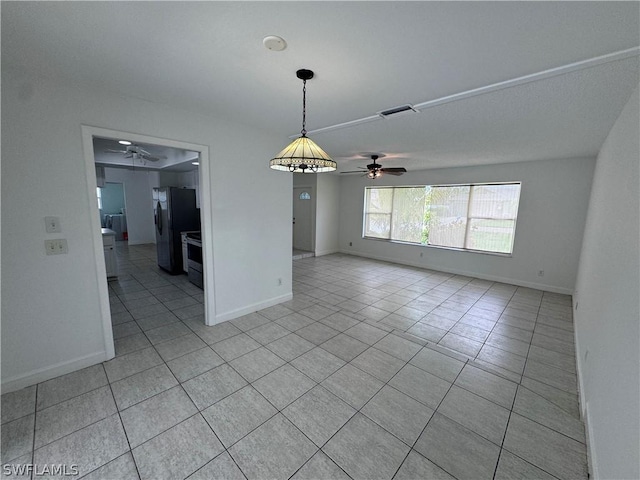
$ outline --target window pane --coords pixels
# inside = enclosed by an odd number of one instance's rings
[[[421,243],[423,228],[425,205],[425,187],[418,187],[414,188],[394,188],[391,233],[391,238],[395,240],[416,243]]]
[[[381,238],[388,239],[390,238],[391,224],[390,225],[391,215],[389,214],[371,213],[365,215],[365,231],[364,235],[367,237]]]
[[[460,186],[431,187],[431,200],[429,210],[429,224],[428,243],[432,245],[464,248],[466,230],[468,202],[470,189],[470,185]]]
[[[394,188],[366,188],[366,196],[365,211],[368,213],[391,213],[392,208],[393,194]]]
[[[515,219],[517,215],[518,206],[518,202],[520,194],[520,184],[509,184],[507,185],[481,185],[473,186],[472,198],[469,217],[479,218],[492,218]]]
[[[470,219],[468,236],[466,248],[491,252],[504,253],[511,253],[515,228],[515,220],[483,219]]]

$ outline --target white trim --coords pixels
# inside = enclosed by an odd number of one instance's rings
[[[345,249],[340,249],[340,253],[393,263],[410,266],[447,273],[466,276],[480,279],[503,283],[555,293],[573,295],[573,290],[561,287],[533,282],[528,282],[501,276],[491,275],[485,275],[477,272],[431,266],[427,264],[400,259],[396,257],[390,257],[374,255],[367,253],[363,253]]]
[[[291,300],[293,298],[293,294],[291,292],[262,302],[255,303],[251,305],[220,314],[216,318],[216,323],[219,323],[234,319],[257,311],[266,308]]]
[[[91,235],[96,265],[97,282],[99,293],[100,311],[102,322],[102,326],[106,359],[114,358],[115,351],[111,318],[103,240],[101,233],[101,226],[99,222],[99,215],[93,213],[90,217],[92,235]],[[81,127],[83,150],[83,154],[85,159],[85,173],[87,184],[87,193],[88,197],[87,201],[91,212],[98,212],[97,198],[96,194],[97,186],[93,145],[93,133],[91,127],[87,127],[83,125]]]
[[[7,379],[3,379],[1,388],[3,394],[14,391],[76,371],[80,369],[95,365],[105,361],[109,359],[107,352],[102,351],[53,365],[30,371]]]
[[[319,251],[314,252],[316,257],[333,254],[336,253],[341,253],[341,252],[338,248],[335,248],[331,249]]]
[[[89,201],[90,206],[97,209],[95,167],[95,160],[93,148],[93,136],[117,139],[122,138],[127,138],[135,142],[150,144],[199,152],[200,162],[200,167],[201,229],[204,247],[203,252],[205,308],[205,324],[211,325],[215,316],[215,290],[213,240],[213,224],[211,203],[209,147],[202,145],[152,136],[85,125],[81,125]],[[112,331],[106,273],[100,228],[97,215],[91,215],[93,247],[96,260],[101,311],[106,352],[109,359],[115,356]]]
[[[577,318],[576,312],[577,308],[576,297],[575,294],[572,301],[573,316],[574,320],[574,338],[576,365],[576,371],[578,386],[578,394],[580,415],[585,427],[585,434],[588,470],[591,478],[601,478],[597,468],[597,461],[595,449],[591,446],[594,438],[590,421],[588,403],[585,398],[585,391],[583,369],[583,363],[584,359],[580,354],[582,351],[579,344],[578,330],[575,326]]]

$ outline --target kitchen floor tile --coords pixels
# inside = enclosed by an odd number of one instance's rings
[[[105,386],[37,412],[34,446],[35,450],[62,437],[112,415],[118,412],[109,386]]]
[[[422,347],[422,346],[393,334],[389,334],[374,345],[374,347],[400,359],[408,362]]]
[[[214,351],[226,361],[230,361],[256,349],[261,347],[261,345],[246,334],[242,333],[226,339],[213,344],[211,347]]]
[[[247,386],[204,410],[202,414],[227,449],[278,412],[266,399],[251,386]]]
[[[229,452],[238,465],[248,478],[289,478],[318,451],[317,447],[308,439],[281,414],[278,414],[230,448]]]
[[[442,480],[455,480],[453,477],[436,465],[412,449],[394,478],[394,480],[415,480],[419,479]]]
[[[451,386],[451,383],[446,381],[412,365],[407,364],[388,384],[408,395],[414,399],[432,408],[436,408]]]
[[[119,410],[123,410],[131,406],[177,385],[178,383],[167,366],[163,364],[113,383],[112,382],[111,388],[117,405]]]
[[[416,355],[411,359],[409,363],[417,367],[441,378],[449,382],[453,382],[461,371],[465,364],[461,361],[434,350],[426,346]]]
[[[371,420],[358,413],[331,439],[322,450],[353,479],[379,479],[392,478],[411,448],[402,442]]]
[[[479,368],[470,365],[466,365],[456,380],[454,384],[465,389],[497,404],[511,410],[516,393],[517,384],[499,376],[487,372]]]
[[[350,477],[325,454],[321,451],[319,451],[301,468],[300,468],[292,478],[292,480],[317,480],[321,479],[342,480],[350,480]]]
[[[492,479],[500,451],[500,447],[442,415],[436,413],[431,420],[417,442],[414,448],[429,460],[460,480]]]
[[[515,413],[512,413],[503,447],[507,450],[539,468],[559,478],[587,479],[587,468],[586,449],[585,445],[539,424],[525,418]]]
[[[1,461],[5,463],[31,452],[33,448],[35,414],[30,414],[2,425],[1,434]]]
[[[509,410],[498,405],[470,392],[453,385],[438,408],[438,413],[443,415],[500,446],[502,442],[509,418]]]
[[[51,464],[76,465],[80,476],[89,473],[122,455],[130,449],[119,416],[116,414],[86,427],[45,446],[35,451],[33,463],[39,465]]]
[[[319,384],[285,408],[282,413],[320,448],[357,412],[353,408],[321,386]]]
[[[314,348],[314,344],[293,333],[292,333],[266,345],[267,348],[281,358],[288,362],[296,358]]]
[[[224,360],[219,356],[208,346],[170,361],[166,363],[179,382],[184,382],[190,379],[214,368],[224,363]]]
[[[120,412],[121,418],[130,444],[132,449],[198,412],[197,409],[182,388],[177,386],[148,399]]]
[[[348,363],[361,353],[368,348],[368,345],[350,336],[341,333],[319,345],[323,349],[343,360]]]
[[[288,364],[283,366],[254,382],[253,386],[277,408],[282,409],[301,396],[317,384],[308,377]]]
[[[187,478],[190,480],[245,480],[245,477],[227,452],[223,452],[204,466]]]
[[[36,408],[36,385],[8,393],[2,395],[0,400],[2,420],[2,424],[19,418],[35,412]]]
[[[387,382],[404,366],[406,362],[375,348],[371,347],[350,362],[350,364],[370,374],[383,382]]]
[[[253,382],[283,365],[286,362],[281,358],[273,353],[265,347],[261,347],[231,361],[229,364],[235,370],[248,382]]]
[[[387,385],[382,388],[362,409],[360,412],[410,446],[415,442],[435,411],[392,387]]]
[[[350,365],[346,365],[322,382],[321,385],[343,400],[355,409],[359,409],[382,388],[384,384],[372,376]]]
[[[185,478],[206,464],[223,451],[223,447],[203,418],[198,414],[176,425],[145,443],[132,450],[142,480]]]
[[[85,480],[102,480],[107,479],[130,480],[139,480],[139,477],[136,466],[131,453],[128,452],[98,468],[82,478]]]
[[[40,410],[103,386],[108,383],[104,368],[100,365],[97,365],[64,375],[42,383],[38,385],[37,405],[37,409]]]
[[[300,371],[317,382],[321,382],[347,363],[321,348],[317,347],[291,361],[291,365],[295,367]]]
[[[227,364],[223,364],[185,382],[182,385],[199,410],[202,410],[233,393],[248,384],[236,371]]]

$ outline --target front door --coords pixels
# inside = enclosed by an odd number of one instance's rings
[[[293,192],[293,248],[308,251],[313,251],[312,240],[312,190],[308,187],[294,187]]]

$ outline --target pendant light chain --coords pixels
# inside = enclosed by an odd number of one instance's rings
[[[302,128],[301,132],[302,136],[306,136],[306,84],[306,80],[303,80],[303,115]]]

